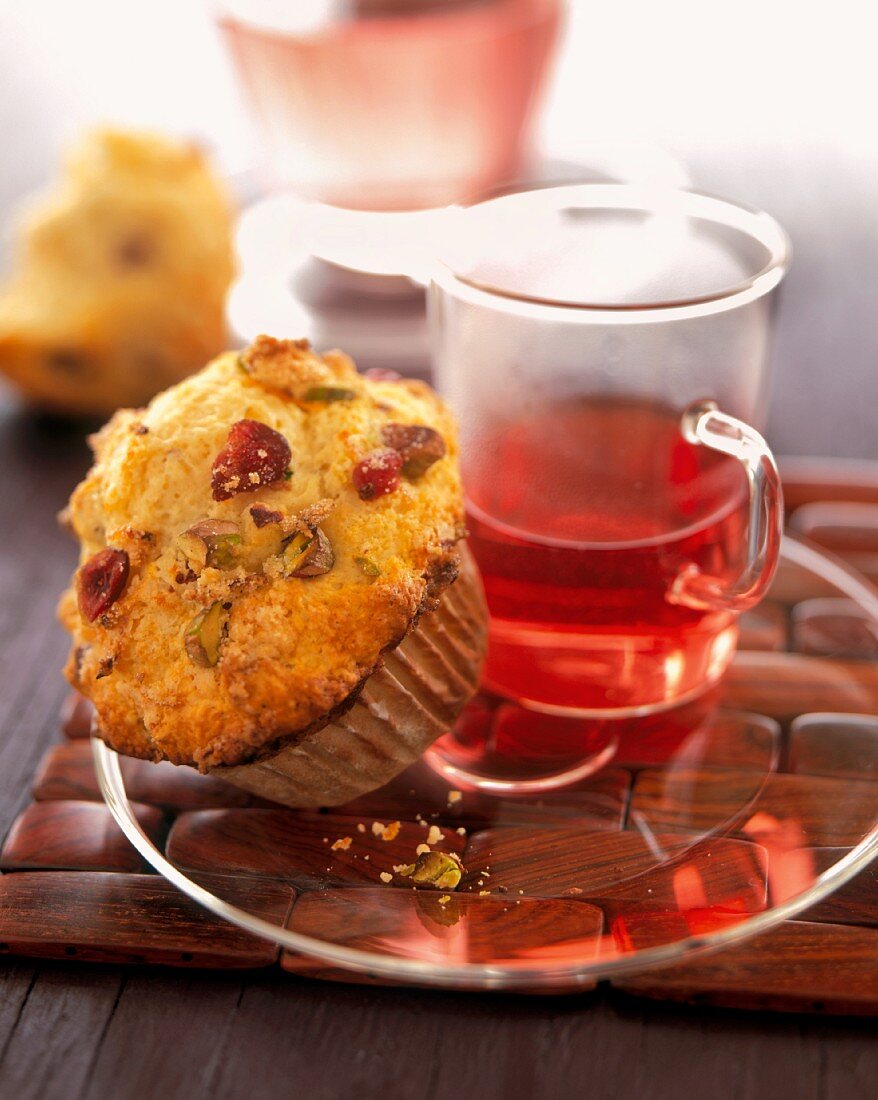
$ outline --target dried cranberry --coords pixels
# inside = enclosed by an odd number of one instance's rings
[[[368,368],[363,374],[364,378],[374,381],[381,381],[394,382],[399,381],[403,378],[401,374],[391,369],[381,368]]]
[[[212,469],[212,494],[215,501],[225,500],[243,492],[253,492],[282,480],[287,474],[291,458],[290,448],[286,440],[279,432],[260,422],[244,418],[232,425],[226,445],[214,461]]]
[[[106,548],[93,555],[80,569],[77,580],[77,590],[79,609],[84,618],[92,622],[105,612],[118,600],[125,588],[129,577],[130,565],[128,552]]]
[[[391,423],[382,427],[382,437],[384,442],[400,454],[403,464],[402,471],[406,476],[414,479],[419,477],[446,453],[445,441],[438,431],[426,426]]]
[[[352,477],[353,483],[361,499],[367,501],[392,492],[398,487],[400,471],[403,463],[400,455],[393,449],[379,449],[370,453],[354,467]]]

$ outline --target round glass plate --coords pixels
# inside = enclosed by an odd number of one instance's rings
[[[475,989],[572,990],[598,979],[667,964],[740,941],[810,909],[863,869],[878,850],[878,593],[843,564],[789,537],[769,600],[742,619],[739,652],[718,691],[685,709],[620,729],[614,758],[597,774],[563,789],[523,797],[455,790],[422,760],[384,788],[326,812],[296,811],[270,805],[210,777],[198,777],[197,808],[176,817],[162,853],[140,829],[130,799],[137,796],[125,762],[98,740],[92,742],[102,795],[124,832],[152,867],[210,912],[283,947],[282,966],[295,973]],[[464,719],[473,743],[535,744],[532,723],[550,721],[484,696],[474,701]],[[571,733],[570,718],[539,731],[547,747]],[[414,885],[411,866],[428,877],[451,873],[436,885]]]

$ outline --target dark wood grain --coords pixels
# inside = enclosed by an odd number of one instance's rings
[[[797,604],[805,600],[838,596],[838,590],[832,583],[812,571],[784,560],[780,564],[770,589],[769,596],[772,601],[784,607],[789,611]]]
[[[20,1100],[158,1096],[191,1100],[301,1095],[317,1100],[403,1096],[408,1100],[551,1098],[570,1095],[668,1100],[703,1095],[750,1100],[871,1100],[878,1075],[874,1022],[729,1012],[612,995],[547,999],[351,987],[278,978],[266,971],[240,976],[188,971],[131,971],[7,960],[0,969],[0,1094]],[[769,440],[783,454],[832,454],[878,458],[878,327],[874,324],[875,179],[863,159],[844,155],[835,144],[799,152],[782,141],[775,149],[741,146],[725,156],[712,149],[679,147],[699,188],[737,197],[776,214],[792,234],[797,258],[784,289]],[[88,462],[83,427],[38,419],[0,403],[0,524],[4,533],[0,576],[0,833],[27,804],[34,766],[57,733],[56,714],[66,689],[57,676],[67,645],[53,618],[55,599],[74,565],[74,548],[56,527],[55,515]],[[818,499],[878,500],[877,467],[833,467],[782,461],[788,507]],[[799,597],[834,595],[811,586]]]
[[[415,822],[377,822],[396,834],[389,840],[372,832],[372,821],[329,814],[296,813],[290,810],[254,810],[205,811],[184,814],[175,821],[167,842],[167,853],[172,862],[184,869],[261,876],[302,885],[379,885],[381,874],[392,873],[394,865],[414,863],[417,847],[425,842],[429,829]],[[466,841],[452,829],[444,829],[439,838],[431,840],[432,850],[463,853]]]
[[[793,722],[789,734],[787,767],[789,771],[801,774],[857,779],[878,774],[878,716],[834,714],[804,715]]]
[[[82,801],[64,801],[34,802],[15,820],[0,853],[0,868],[4,871],[35,870],[77,870],[134,872],[147,869],[141,857],[121,831],[104,805]],[[154,843],[161,844],[165,831],[163,815],[157,808],[135,803],[132,808],[141,826]]]
[[[787,610],[783,605],[770,601],[766,601],[740,616],[738,648],[749,650],[781,651],[785,648],[788,631]]]
[[[793,531],[841,558],[870,580],[878,579],[878,503],[843,501],[828,502],[824,500],[803,504],[790,518],[790,526]]]
[[[128,758],[122,758],[121,769],[129,796],[134,800],[175,810],[190,810],[204,808],[245,806],[253,804],[255,800],[245,792],[211,776],[201,775],[191,768]],[[102,801],[95,773],[91,744],[87,741],[73,740],[68,743],[54,746],[46,754],[40,763],[34,779],[33,789],[34,799],[41,800],[71,799]]]
[[[623,769],[610,767],[583,781],[562,790],[517,798],[490,795],[480,792],[466,792],[456,801],[449,801],[450,786],[422,764],[403,773],[384,788],[337,808],[337,812],[363,820],[378,819],[384,821],[403,815],[407,819],[415,819],[418,814],[432,823],[470,830],[488,827],[496,822],[508,824],[525,824],[531,822],[564,824],[575,821],[596,829],[619,829],[624,816],[630,783],[630,774]]]
[[[638,767],[663,764],[671,759],[688,762],[693,767],[722,767],[772,770],[779,758],[781,747],[781,729],[777,722],[762,715],[716,708],[714,697],[713,706],[703,718],[700,711],[704,701],[671,715],[661,714],[626,725],[621,733],[614,763]]]
[[[224,1066],[249,1061],[238,1032],[248,1015],[241,1007],[246,987],[255,979],[238,971],[210,974],[196,971],[177,972],[154,970],[126,971],[112,1014],[92,1044],[83,1043],[93,1060],[81,1096],[101,1100],[116,1096],[149,1097],[185,1097],[218,1096],[222,1087]],[[296,1029],[288,1026],[289,1012],[297,998],[291,997],[278,1013],[287,1036],[284,1045],[299,1045]],[[259,1092],[249,1088],[246,1095],[259,1096]],[[282,1083],[276,1092],[284,1096],[285,1087]]]
[[[75,691],[69,694],[65,700],[61,715],[61,731],[67,739],[83,739],[89,737],[94,709],[91,702]]]
[[[673,905],[654,903],[646,899],[638,899],[634,905],[628,899],[621,901],[609,898],[600,900],[600,907],[604,913],[609,940],[617,953],[624,956],[633,952],[676,944],[682,940],[731,929],[746,919],[746,912],[695,905],[683,908]]]
[[[805,457],[801,458],[780,458],[779,466],[784,485],[784,500],[787,514],[791,516],[802,506],[818,502],[851,502],[878,505],[878,468],[873,461],[861,460],[837,460]],[[872,459],[878,456],[877,452],[868,457]]]
[[[872,713],[878,710],[878,664],[838,659],[825,660],[796,654],[742,652],[737,654],[722,686],[721,697],[725,706],[759,713],[787,722],[802,714],[814,711],[833,711],[857,713]]]
[[[177,966],[259,967],[273,964],[278,949],[207,913],[158,876],[56,871],[52,873],[18,872],[0,876],[0,952],[46,958],[75,958],[95,962],[130,962]],[[281,921],[292,900],[292,892],[254,883],[249,896],[251,905]]]
[[[699,905],[719,905],[753,913],[765,908],[767,896],[766,878],[767,854],[756,844],[723,838],[702,842],[693,837],[658,834],[647,840],[637,832],[590,834],[571,829],[522,830],[510,828],[473,835],[463,858],[467,869],[462,889],[476,892],[487,885],[494,893],[501,887],[513,895],[560,897],[573,894],[584,899],[641,898],[660,904],[686,907],[685,882],[695,879]],[[657,849],[664,853],[660,860],[656,855]]]
[[[117,969],[89,967],[69,968],[40,973],[40,980],[29,989],[26,1003],[6,1046],[0,1067],[0,1094],[6,1097],[28,1097],[34,1100],[61,1100],[78,1094],[88,1082],[94,1050],[113,1015],[125,979]]]
[[[451,964],[468,960],[474,963],[526,962],[545,951],[575,940],[578,950],[587,953],[590,943],[596,956],[604,920],[600,910],[579,900],[539,900],[511,897],[488,897],[383,888],[358,891],[333,890],[302,895],[294,908],[288,925],[293,931],[329,942],[398,957],[413,957]],[[285,951],[282,958],[283,968],[298,973],[317,974],[323,964]]]
[[[631,818],[654,831],[678,829],[693,832],[709,831],[721,825],[732,835],[761,841],[764,832],[774,830],[796,838],[796,846],[840,846],[858,844],[874,824],[878,783],[788,774],[763,775],[742,770],[681,770],[670,773],[647,769],[637,776],[631,800]]]
[[[0,968],[0,1052],[6,1049],[37,976],[33,964],[27,960],[8,960]]]
[[[845,599],[817,599],[802,602],[793,609],[791,627],[792,648],[800,653],[821,656],[872,659],[878,658],[878,627],[857,604]]]
[[[733,947],[675,967],[615,980],[616,987],[631,994],[710,1005],[767,1009],[775,1011],[823,1012],[878,1015],[878,967],[874,966],[878,944],[878,930],[790,921],[741,947]]]
[[[878,864],[872,863],[827,898],[808,909],[796,919],[878,927]],[[816,871],[822,872],[835,865],[846,849],[814,849],[812,854]]]
[[[272,1005],[272,1019],[284,1018],[291,1003],[287,997],[276,998],[271,981],[247,979],[245,984],[228,980],[194,981],[189,977],[183,986],[174,977],[150,979],[144,976],[135,979],[123,978],[113,985],[114,999],[103,1027],[85,1043],[77,1044],[83,1052],[81,1064],[89,1095],[101,1095],[108,1082],[116,1079],[121,1067],[149,1062],[144,1046],[135,1036],[141,1029],[133,1022],[140,1017],[138,1006],[154,1016],[147,1016],[150,1033],[173,1038],[185,1033],[194,1050],[204,1051],[202,1060],[196,1067],[184,1056],[178,1059],[173,1042],[154,1071],[172,1089],[185,1083],[187,1089],[197,1095],[209,1088],[211,1096],[224,1095],[225,1081],[239,1081],[245,1066],[248,1083],[267,1080],[262,1076],[263,1066],[253,1060],[260,1044],[251,1042],[257,1033],[250,1031],[251,1045],[244,1054],[239,1045],[231,1058],[218,1054],[214,1042],[197,1023],[197,1005],[203,1002],[207,1008],[205,1027],[217,1025],[222,1033],[248,1019],[268,1021],[263,1008]],[[13,1023],[9,1080],[27,1096],[27,1075],[16,1074],[16,1053],[28,1049],[39,1029],[39,1024],[55,999],[51,982],[56,980],[62,988],[67,988],[63,971],[55,979],[49,963],[43,962],[36,971],[14,966],[13,1003],[17,1003],[15,1019],[23,1020],[23,1026]],[[777,747],[777,730],[770,725],[736,717],[726,722],[724,734],[715,728],[711,735],[710,755],[703,761],[726,766],[754,765]],[[617,827],[625,811],[626,777],[620,772],[611,785],[603,786],[591,784],[568,805],[562,799],[556,810],[559,822],[579,821],[587,826],[590,818],[600,827]],[[672,1019],[668,1009],[626,1008],[623,1015],[611,1003],[586,1005],[587,1015],[580,1011],[571,1018],[594,1027],[606,1027],[608,1037],[620,1034],[626,1020],[637,1021],[635,1034],[649,1036],[664,1035],[679,1046],[679,1034],[663,1031]],[[767,1035],[783,1035],[782,1023],[764,1018],[751,1024],[746,1032],[748,1047],[736,1050],[735,1061],[726,1057],[724,1074],[730,1079],[739,1071],[740,1065]],[[834,909],[816,909],[812,915],[816,919],[840,922],[860,917],[869,920],[868,897],[861,888],[848,901],[841,893]],[[446,793],[439,791],[437,795],[438,802],[429,807],[431,813],[452,818],[451,824],[457,824],[463,811],[471,825],[486,824],[497,814],[497,807],[472,805],[456,810],[441,802]],[[52,1082],[60,1080],[61,1067],[67,1064],[69,1057],[63,1041],[49,1043],[44,1063],[45,1071],[34,1078],[51,1095]],[[354,989],[333,989],[323,986],[319,1003],[337,1008],[349,1006],[360,1016]],[[95,793],[84,753],[74,759],[73,778],[75,792],[91,799]],[[624,911],[628,919],[625,935],[657,935],[660,930],[654,922],[660,919],[658,915],[643,914],[641,926],[635,927],[631,921],[632,909],[630,899],[624,899]],[[487,1060],[495,1059],[497,1042],[513,1057],[517,1050],[505,1044],[504,1030],[514,1026],[514,1009],[495,1010],[498,1028],[493,1049]],[[327,1078],[323,1071],[314,1079],[315,1095],[320,1095],[320,1085],[330,1080],[358,1080],[358,1071],[354,1063],[336,1059],[334,1071],[345,1076]],[[29,991],[34,975],[46,974],[46,1008],[37,1000],[28,1016]],[[395,996],[408,999],[398,1003],[409,1035],[412,1024],[410,1006],[416,994],[401,991],[397,994],[385,989],[376,994],[384,998]],[[705,922],[709,914],[691,908],[681,915],[689,932],[707,929]],[[623,931],[614,919],[623,908],[616,898],[617,910],[613,910],[614,898],[606,897],[601,902],[608,925],[616,936]],[[645,1082],[643,1078],[626,1076],[630,1071],[630,1061],[621,1059],[614,1073],[614,1085],[625,1080]],[[311,1062],[298,1056],[298,1046],[288,1050],[297,1067],[301,1079],[308,1080]],[[835,1071],[835,1078],[849,1087],[853,1079],[840,1062]],[[458,1071],[448,1081],[449,1094],[460,1095],[462,1087]],[[234,879],[215,885],[223,897],[234,894]],[[518,1084],[527,1074],[534,1057],[529,1053],[514,1081]],[[731,1025],[726,1021],[717,1025],[716,1039],[731,1035]],[[540,1073],[537,1091],[549,1088],[553,1079],[551,1074]],[[664,1062],[665,1080],[673,1080],[674,1063]],[[587,1050],[586,1033],[579,1030],[577,1048]],[[491,1095],[493,1088],[479,1080],[479,1095]],[[752,1070],[746,1080],[752,1083],[766,1078],[757,1076],[754,1062]],[[423,1021],[428,1030],[424,1032],[425,1042],[434,1036],[426,1015]],[[523,1034],[532,1049],[533,1022]],[[442,1067],[431,1070],[431,1080],[442,1080]],[[790,721],[794,707],[786,707],[779,717]],[[176,795],[173,801],[184,805],[193,795]],[[153,793],[157,805],[167,805],[167,796]],[[442,995],[431,994],[427,1004],[442,1002]],[[4,1063],[0,1057],[0,1085],[4,1082]],[[779,1081],[778,1087],[787,1086],[789,1079],[785,1074]],[[165,1001],[171,988],[175,991],[172,1004]],[[730,924],[740,919],[740,915],[727,914]],[[494,1034],[487,1028],[487,1016],[483,1022],[484,1035]],[[323,978],[336,976],[324,969],[319,973]],[[632,762],[636,760],[637,747],[628,753]],[[649,1031],[643,1032],[643,1021],[649,1018]],[[431,1084],[425,1095],[438,1095]],[[372,1069],[380,1074],[381,1063],[376,1061]],[[839,1035],[843,1039],[854,1034],[849,1030]],[[494,1095],[511,1095],[508,1088]],[[272,1074],[277,1072],[277,1059],[272,1064]],[[248,1002],[244,989],[253,990]],[[570,1068],[577,1064],[575,1060],[564,1063]],[[368,1095],[368,1083],[364,1083],[363,1095]],[[692,1018],[703,1025],[703,1016]],[[526,806],[516,812],[528,814]],[[419,805],[416,812],[429,808]],[[379,1041],[375,1049],[384,1049]],[[828,1008],[839,1007],[827,1002]],[[639,764],[650,762],[645,757]],[[642,743],[639,755],[644,756]]]

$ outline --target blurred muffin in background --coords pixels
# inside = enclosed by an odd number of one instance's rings
[[[108,414],[118,407],[142,405],[160,390],[190,374],[227,346],[225,298],[234,274],[231,204],[196,146],[151,134],[102,129],[89,134],[70,154],[61,180],[34,204],[20,225],[12,273],[0,292],[0,369],[33,405],[68,414]]]

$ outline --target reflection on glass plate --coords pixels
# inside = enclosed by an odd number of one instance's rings
[[[621,733],[613,759],[598,773],[562,789],[521,797],[457,789],[422,761],[384,788],[326,812],[293,811],[254,799],[244,806],[238,791],[229,807],[183,813],[174,823],[162,853],[137,825],[116,755],[99,741],[92,742],[102,793],[119,825],[151,865],[184,892],[220,917],[280,945],[285,970],[348,980],[389,980],[465,988],[575,989],[607,976],[641,970],[743,940],[805,910],[854,876],[878,850],[878,664],[858,648],[864,618],[878,623],[878,596],[843,565],[789,538],[771,598],[743,623],[742,649],[715,697]],[[475,699],[464,719],[474,753],[501,737],[514,740],[532,717],[501,700]],[[849,635],[836,622],[832,648],[815,653],[811,634],[799,646],[804,603],[845,599],[832,613],[852,619]],[[555,736],[569,735],[569,718],[566,727],[544,731],[549,753]]]

